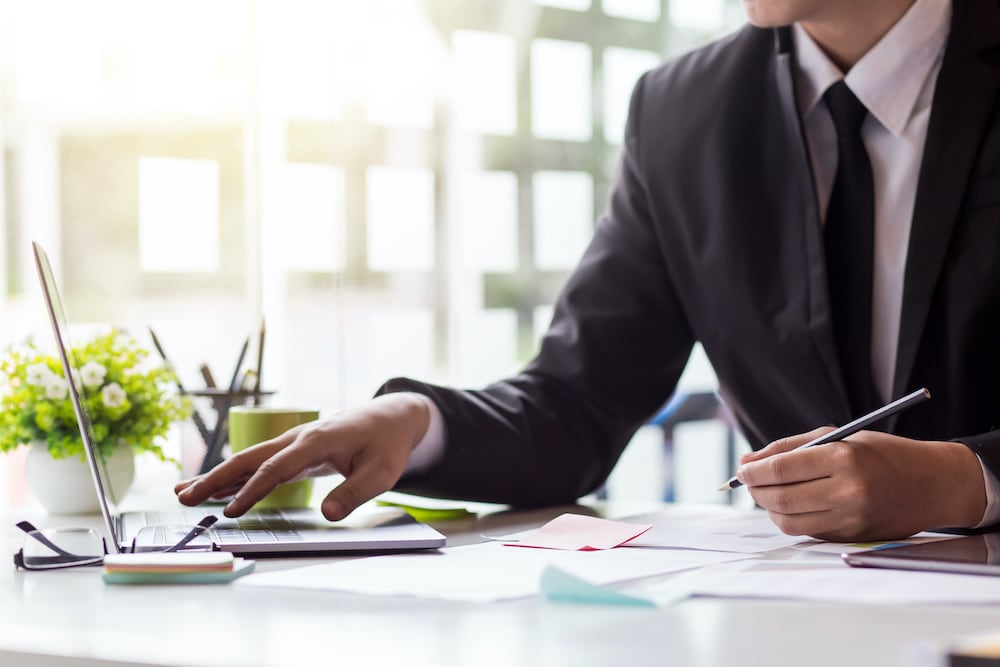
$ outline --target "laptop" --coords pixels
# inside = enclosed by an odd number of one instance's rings
[[[272,510],[252,512],[236,519],[220,518],[206,536],[219,549],[245,555],[300,555],[330,552],[382,552],[440,548],[446,545],[446,537],[429,526],[419,523],[397,508],[361,508],[346,519],[335,523],[328,521],[317,509],[295,510]],[[110,483],[104,460],[96,448],[93,427],[83,398],[86,393],[72,350],[66,317],[47,254],[38,243],[33,243],[35,261],[59,354],[62,362],[90,470],[104,521],[116,553],[135,550],[154,550],[173,545],[179,536],[170,527],[195,525],[207,514],[222,514],[203,508],[180,507],[166,512],[116,512],[117,498]]]

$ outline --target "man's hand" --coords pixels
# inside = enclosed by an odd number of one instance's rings
[[[737,478],[748,486],[753,499],[767,511],[776,525],[785,533],[835,541],[879,540],[903,538],[925,529],[940,527],[970,527],[980,523],[985,511],[986,497],[982,468],[975,454],[961,443],[918,441],[874,431],[861,431],[845,440],[795,451],[791,450],[831,430],[823,427],[812,432],[775,441],[760,451],[742,456]]]
[[[342,519],[363,503],[394,486],[404,471],[412,450],[424,435],[429,422],[428,406],[418,397],[404,394],[388,394],[376,398],[364,406],[327,419],[297,426],[277,437],[255,445],[236,454],[207,473],[175,485],[175,490],[181,503],[192,506],[213,498],[222,498],[236,494],[222,512],[228,517],[241,516],[279,484],[308,477],[339,473],[346,479],[328,494],[321,505],[324,516],[331,521]]]

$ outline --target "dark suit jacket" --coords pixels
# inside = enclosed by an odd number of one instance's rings
[[[521,374],[477,391],[453,390],[402,379],[390,380],[380,391],[412,390],[428,394],[440,407],[448,427],[445,461],[429,473],[404,480],[399,488],[426,494],[520,504],[568,502],[594,490],[607,476],[636,428],[670,396],[695,341],[701,341],[717,375],[721,393],[754,449],[777,438],[852,419],[831,328],[820,214],[794,93],[791,31],[748,28],[646,74],[634,88],[623,160],[607,213],[598,222],[594,238],[557,302],[555,317],[537,356]],[[893,396],[926,386],[934,398],[887,421],[883,430],[925,440],[960,439],[981,454],[995,473],[1000,469],[1000,357],[1000,1],[958,0],[934,99],[920,175],[907,262]]]

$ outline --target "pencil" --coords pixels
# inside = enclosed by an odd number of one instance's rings
[[[929,399],[931,395],[928,389],[921,388],[848,423],[826,434],[804,444],[790,451],[826,444],[844,439],[862,430],[868,426],[916,404]],[[743,483],[733,476],[717,490],[726,491],[741,487]]]
[[[207,388],[216,388],[216,383],[213,375],[209,366],[205,363],[203,363],[198,367]]]

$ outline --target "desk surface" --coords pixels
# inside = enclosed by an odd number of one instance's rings
[[[0,566],[0,665],[95,665],[110,661],[149,665],[287,665],[292,664],[389,665],[635,665],[666,664],[690,666],[781,665],[916,665],[912,654],[919,645],[979,632],[1000,630],[1000,610],[996,607],[902,607],[694,598],[660,610],[552,603],[535,598],[484,604],[219,585],[147,587],[105,586],[97,569],[84,568],[46,573],[22,572]],[[435,524],[454,545],[478,541],[478,534],[534,527],[568,508],[543,511],[482,513],[477,520]],[[12,554],[19,540],[11,511],[0,512],[0,547]],[[258,560],[258,572],[326,562],[313,559]],[[667,506],[668,511],[685,513],[684,506]],[[618,507],[607,513],[622,517]]]

